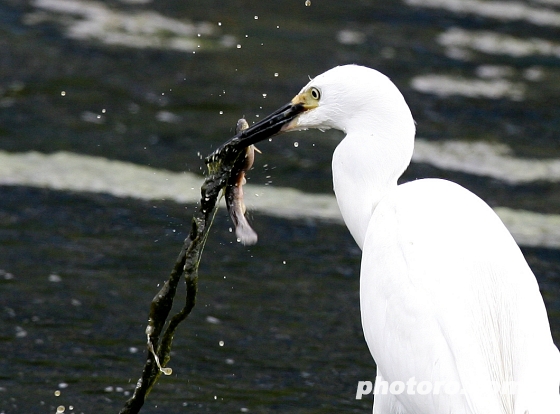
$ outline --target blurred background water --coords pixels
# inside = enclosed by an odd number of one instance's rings
[[[540,283],[557,345],[560,339],[560,0],[403,0],[342,2],[333,0],[270,2],[247,1],[107,0],[1,0],[0,5],[0,306],[0,413],[53,412],[60,406],[75,413],[118,412],[134,387],[145,358],[144,330],[150,301],[169,272],[187,232],[204,171],[202,158],[233,134],[236,120],[243,115],[252,123],[289,100],[311,77],[339,64],[356,63],[374,67],[391,77],[406,97],[417,123],[418,141],[413,160],[402,181],[426,177],[448,178],[474,191],[493,206],[517,239]],[[358,300],[360,252],[340,221],[331,190],[330,159],[342,133],[310,131],[285,135],[259,145],[262,152],[249,176],[249,205],[252,221],[260,237],[258,245],[247,249],[236,242],[224,209],[219,212],[203,258],[197,307],[175,336],[172,376],[160,379],[142,412],[294,412],[370,412],[372,399],[355,400],[357,382],[374,379],[376,369],[362,337]]]

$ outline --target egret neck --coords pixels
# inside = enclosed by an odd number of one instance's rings
[[[410,163],[414,146],[415,126],[410,110],[403,97],[393,84],[387,79],[388,83],[377,89],[377,98],[368,100],[369,104],[365,103],[345,122],[334,127],[342,130],[348,134],[338,145],[332,159],[333,180],[334,190],[340,210],[346,225],[358,245],[362,249],[367,228],[374,210],[381,199],[397,186],[397,181]],[[386,91],[385,97],[380,97],[378,93]]]

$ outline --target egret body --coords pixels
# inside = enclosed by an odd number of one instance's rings
[[[553,341],[545,307],[535,278],[515,241],[492,209],[476,195],[459,185],[440,179],[423,179],[397,185],[398,179],[410,163],[414,144],[415,126],[410,110],[399,90],[387,77],[372,69],[349,65],[334,68],[311,80],[289,104],[248,130],[248,136],[259,130],[259,140],[274,133],[312,128],[336,128],[347,134],[334,151],[332,165],[334,190],[344,221],[362,252],[360,283],[360,301],[363,330],[370,351],[377,365],[377,381],[424,384],[423,388],[374,395],[373,414],[560,414],[560,354]]]

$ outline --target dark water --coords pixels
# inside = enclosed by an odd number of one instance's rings
[[[125,400],[123,393],[103,391],[107,386],[131,391],[143,364],[144,329],[149,302],[168,273],[185,235],[185,209],[175,204],[145,203],[102,196],[87,196],[21,188],[2,187],[1,194],[3,202],[2,263],[14,273],[14,279],[2,282],[3,297],[9,298],[4,310],[3,344],[11,357],[3,361],[1,401],[7,412],[37,411],[44,400],[46,406],[73,405],[78,412],[116,411]],[[357,267],[360,253],[342,227],[309,221],[299,222],[255,216],[263,241],[250,250],[233,243],[224,214],[219,214],[203,260],[197,308],[175,337],[172,378],[163,378],[150,397],[145,412],[180,412],[184,403],[199,412],[238,412],[244,406],[252,412],[287,411],[302,412],[347,410],[358,412],[370,403],[353,400],[357,379],[372,376],[373,365],[364,341],[359,320]],[[58,399],[53,394],[61,382],[69,384]],[[52,274],[59,275],[61,281],[48,281]],[[219,319],[219,324],[206,321],[208,316]],[[32,398],[23,398],[22,392],[34,394]],[[130,347],[140,349],[132,355]]]
[[[402,2],[312,0],[311,8],[302,1],[278,2],[161,1],[143,4],[107,0],[104,7],[125,12],[152,11],[175,19],[211,22],[217,36],[232,35],[242,47],[217,47],[195,53],[161,48],[142,49],[68,37],[66,21],[80,18],[53,12],[27,1],[0,1],[0,149],[12,152],[37,151],[48,153],[62,150],[116,159],[177,171],[202,172],[201,158],[230,136],[240,115],[254,121],[288,100],[314,75],[339,64],[359,62],[387,73],[404,93],[418,124],[418,135],[430,140],[482,140],[509,145],[516,156],[545,159],[560,158],[559,57],[539,54],[517,57],[473,51],[469,60],[451,59],[434,39],[450,27],[496,32],[521,38],[558,39],[558,27],[410,6]],[[117,412],[133,388],[144,361],[144,332],[149,302],[169,272],[188,229],[193,206],[15,186],[0,186],[0,353],[0,413],[53,412],[61,405],[69,412]],[[358,298],[360,252],[343,226],[312,220],[287,220],[254,213],[253,221],[260,236],[259,245],[247,249],[234,242],[227,217],[221,211],[208,242],[201,269],[199,301],[193,313],[175,337],[171,377],[160,378],[143,411],[151,413],[176,412],[371,412],[371,399],[355,400],[357,381],[374,379],[375,368],[361,332]],[[263,143],[264,153],[250,179],[324,194],[331,191],[330,158],[341,134],[310,132]],[[490,204],[551,214],[560,214],[560,183],[552,180],[510,185],[494,179],[413,163],[403,179],[437,176],[453,179],[484,197]],[[481,65],[508,66],[510,80],[528,85],[523,101],[423,94],[410,86],[413,76],[443,72],[472,78]],[[543,248],[523,248],[543,291],[555,338],[560,343],[560,250]],[[347,45],[336,39],[342,29],[360,33],[362,41]],[[538,83],[524,80],[524,72],[537,67],[544,75]],[[30,25],[29,15],[40,11],[50,17]]]

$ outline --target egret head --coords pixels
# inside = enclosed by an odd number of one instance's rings
[[[408,115],[408,119],[404,119],[407,128],[415,127],[406,102],[397,87],[384,75],[373,69],[355,65],[346,65],[333,68],[314,78],[287,104],[233,138],[239,147],[245,147],[263,140],[273,135],[284,132],[314,128],[323,129],[338,129],[348,134],[352,132],[366,132],[370,134],[375,131],[393,132],[394,128],[403,128],[403,113]]]
[[[391,94],[387,94],[387,89],[394,93],[397,89],[386,76],[375,70],[366,67],[354,65],[345,65],[336,67],[318,76],[310,81],[291,102],[294,105],[301,105],[303,110],[296,118],[282,128],[282,131],[297,130],[312,128],[328,129],[333,128],[347,132],[353,125],[357,125],[374,116],[380,109],[382,113],[386,112],[387,100]],[[357,124],[355,120],[359,120]]]

